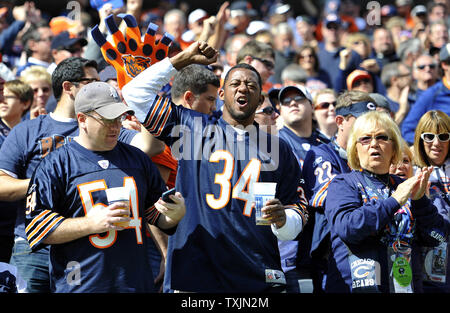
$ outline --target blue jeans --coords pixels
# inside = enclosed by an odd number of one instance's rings
[[[50,291],[49,259],[49,247],[47,246],[39,250],[32,252],[27,240],[19,237],[16,237],[10,264],[16,266],[19,274],[22,279],[26,281],[27,285],[27,292],[32,293],[49,293]]]
[[[286,293],[313,293],[313,284],[309,274],[304,273],[301,271],[296,269],[292,269],[292,270],[285,272],[286,284],[287,282],[286,289]]]

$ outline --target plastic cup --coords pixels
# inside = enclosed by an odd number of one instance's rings
[[[254,183],[254,191],[255,213],[255,219],[256,225],[269,225],[272,223],[268,220],[261,217],[263,214],[261,210],[265,205],[268,200],[275,198],[276,188],[277,183],[265,182]]]
[[[117,202],[122,202],[126,204],[123,208],[128,210],[128,214],[124,215],[121,216],[125,217],[129,217],[130,215],[130,192],[128,188],[122,187],[117,187],[113,188],[105,189],[108,203],[108,205],[110,205]],[[129,221],[125,221],[127,222],[122,222],[114,223],[114,225],[124,227],[128,227],[129,225]]]

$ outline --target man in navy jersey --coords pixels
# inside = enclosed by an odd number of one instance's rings
[[[15,229],[15,243],[11,263],[17,267],[21,276],[27,283],[27,292],[49,292],[48,257],[48,247],[32,252],[26,240],[24,221],[25,213],[25,198],[30,178],[38,164],[53,151],[72,140],[78,133],[78,125],[75,119],[74,104],[74,99],[81,87],[90,82],[99,80],[96,62],[77,57],[72,57],[61,62],[55,70],[52,76],[52,83],[55,97],[58,102],[56,109],[48,115],[41,115],[34,119],[20,123],[11,131],[0,149],[0,201],[15,201],[19,200],[24,203],[18,211]],[[150,155],[160,153],[163,148],[159,149],[157,144],[150,143],[148,137],[152,138],[151,134],[127,130],[122,130],[120,134],[120,141],[140,147]],[[156,153],[151,148],[158,148]]]
[[[171,197],[173,204],[158,200],[166,189],[165,184],[156,168],[145,153],[137,148],[118,142],[122,119],[133,111],[122,102],[116,90],[105,82],[93,82],[81,88],[75,99],[75,111],[79,128],[79,135],[70,142],[51,154],[40,163],[32,177],[27,197],[26,232],[31,249],[36,250],[45,244],[50,244],[50,271],[52,292],[150,292],[154,290],[153,280],[147,248],[147,238],[144,233],[148,223],[156,225],[169,233],[173,233],[177,224],[185,212],[184,200],[179,192]],[[129,213],[122,202],[109,203],[106,196],[107,189],[125,186],[129,193]],[[116,225],[125,221],[126,225]]]
[[[337,98],[336,109],[336,122],[338,127],[338,131],[336,137],[332,139],[330,143],[314,146],[307,152],[303,168],[303,173],[306,186],[306,196],[313,211],[311,219],[314,223],[314,227],[312,238],[310,255],[312,259],[313,270],[313,275],[314,293],[318,293],[323,292],[323,276],[326,275],[327,261],[327,257],[330,246],[329,235],[329,225],[324,213],[324,209],[327,195],[328,186],[331,181],[337,174],[350,172],[350,168],[347,162],[347,156],[346,152],[348,135],[356,118],[365,112],[376,109],[373,99],[366,93],[359,91],[346,91]]]
[[[145,70],[123,87],[124,99],[136,113],[137,118],[156,136],[170,145],[178,160],[176,187],[186,199],[186,215],[178,225],[176,233],[170,238],[165,280],[172,290],[196,292],[279,292],[285,290],[286,281],[281,268],[277,239],[292,240],[299,234],[307,219],[306,203],[301,203],[298,195],[301,181],[301,172],[295,157],[285,142],[258,129],[258,125],[254,121],[255,109],[263,102],[261,78],[255,68],[247,64],[238,64],[228,72],[218,96],[224,101],[223,115],[219,119],[173,104],[170,99],[157,96],[158,92],[178,70],[192,63],[207,64],[215,62],[218,52],[203,42],[195,42],[177,55],[163,60]],[[275,198],[266,202],[262,210],[263,216],[271,222],[271,226],[256,225],[255,221],[253,188],[256,182],[277,182]]]
[[[285,141],[291,148],[298,161],[302,169],[306,154],[312,146],[316,146],[320,144],[321,136],[313,129],[313,114],[312,97],[306,88],[301,85],[283,87],[279,92],[278,97],[280,105],[280,116],[283,122],[282,127],[279,131],[279,137]],[[312,290],[310,270],[311,266],[311,260],[309,256],[313,226],[313,223],[308,223],[302,233],[298,240],[288,241],[280,241],[279,246],[281,257],[282,265],[288,280],[288,292],[302,293]]]

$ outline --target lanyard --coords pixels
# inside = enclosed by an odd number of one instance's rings
[[[386,188],[388,188],[388,196],[384,195],[386,194],[381,194],[378,192],[378,188],[374,185],[372,181],[368,176],[372,177],[376,177],[375,175],[363,170],[362,172],[364,179],[366,183],[380,199],[386,199],[391,196],[392,190],[390,186],[391,185],[390,183],[391,177],[389,176],[388,175],[389,179],[387,184],[385,184]],[[381,179],[376,178],[379,180]]]
[[[406,244],[410,244],[413,234],[413,218],[408,204],[404,204],[395,214],[391,221],[387,226],[388,244],[397,246],[395,248],[400,248]],[[380,199],[386,199],[391,196],[392,190],[390,182],[392,177],[388,176],[389,180],[386,186],[388,189],[388,195],[379,193],[377,188],[372,181],[368,176],[372,177],[376,177],[376,176],[363,170],[362,174],[366,183]]]
[[[439,172],[440,167],[434,167],[434,170],[436,174],[438,181],[439,184],[442,189],[443,193],[446,193],[442,195],[443,200],[447,203],[446,204],[450,206],[450,202],[448,188],[449,181],[448,183],[449,177],[448,179],[447,174],[445,168],[445,162],[442,166],[446,184],[441,180],[440,171]]]

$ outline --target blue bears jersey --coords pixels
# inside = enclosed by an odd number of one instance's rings
[[[307,153],[312,146],[316,146],[322,144],[318,137],[316,131],[313,131],[311,136],[306,138],[304,137],[300,137],[293,132],[292,130],[285,126],[279,130],[279,137],[288,143],[297,158],[299,163],[302,168]]]
[[[365,175],[362,171],[350,171],[352,172],[337,175],[329,184],[328,192],[334,196],[327,198],[325,214],[330,224],[330,236],[332,244],[332,253],[330,257],[326,286],[327,292],[338,293],[350,292],[352,284],[352,278],[349,261],[349,249],[355,255],[361,258],[367,257],[379,262],[381,273],[379,291],[384,292],[389,292],[389,274],[391,270],[388,266],[387,246],[390,241],[390,227],[394,221],[394,214],[400,209],[400,205],[393,197],[389,196],[403,180],[395,175],[390,175],[390,184],[389,189],[377,177]],[[434,246],[439,243],[437,239],[433,234],[437,232],[444,237],[448,236],[449,225],[448,221],[441,217],[436,208],[427,197],[423,195],[421,199],[408,201],[402,208],[406,208],[411,212],[415,225],[407,235],[412,235],[412,240],[416,240],[419,245]],[[382,199],[377,195],[383,195]],[[404,240],[401,236],[399,240]]]
[[[73,137],[78,136],[78,122],[74,119],[62,121],[54,119],[51,114],[48,115],[41,115],[32,120],[24,121],[15,126],[6,139],[0,150],[0,169],[4,170],[20,179],[30,178],[38,164],[51,152],[71,141]],[[15,228],[15,234],[26,239],[24,227],[24,214],[23,209],[25,205],[24,201],[21,201],[21,209],[19,209]],[[122,129],[118,140],[129,144],[137,132],[129,130]]]
[[[329,226],[324,214],[324,209],[329,185],[332,180],[337,174],[350,172],[350,168],[346,160],[339,153],[339,148],[335,142],[331,141],[330,143],[311,147],[306,156],[303,169],[303,174],[307,188],[306,190],[306,196],[309,201],[310,206],[314,209],[314,228],[311,246],[311,255],[320,247],[326,249],[328,241],[326,239],[329,233]]]
[[[112,230],[101,234],[96,234],[69,242],[50,246],[50,267],[52,292],[153,292],[153,279],[150,264],[145,232],[146,222],[155,224],[160,213],[152,206],[166,188],[158,171],[146,154],[134,147],[119,142],[113,150],[105,152],[96,152],[85,149],[74,140],[51,154],[40,163],[32,177],[27,197],[26,232],[30,246],[33,250],[41,248],[44,239],[67,218],[87,216],[94,205],[107,205],[105,189],[124,186],[131,190],[131,219],[129,228],[121,231]]]
[[[176,187],[186,199],[186,215],[179,223],[176,233],[169,238],[169,245],[165,279],[170,285],[170,289],[199,292],[268,292],[283,284],[277,241],[269,226],[256,226],[255,221],[255,214],[252,208],[253,196],[253,183],[258,182],[277,182],[276,196],[284,205],[288,205],[302,215],[304,225],[307,217],[304,203],[300,204],[299,191],[301,180],[300,167],[290,148],[281,140],[258,129],[257,124],[252,125],[254,132],[243,132],[232,127],[221,118],[217,119],[173,104],[168,98],[162,98],[157,96],[143,124],[156,136],[171,146],[172,154],[179,160]]]
[[[288,241],[279,241],[279,246],[282,265],[285,272],[296,267],[297,268],[307,269],[311,267],[310,249],[314,224],[310,217],[310,222],[305,226],[298,240]],[[297,159],[300,166],[302,169],[307,152],[311,149],[312,146],[316,146],[321,144],[318,134],[314,129],[310,137],[300,137],[294,133],[291,129],[285,126],[279,130],[279,137],[289,145]]]

